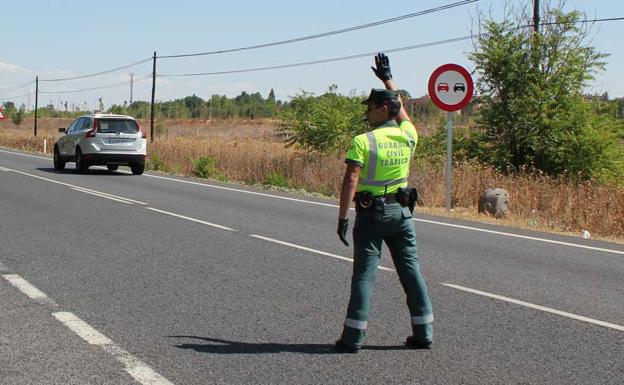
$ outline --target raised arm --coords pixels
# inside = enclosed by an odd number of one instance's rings
[[[375,67],[371,67],[376,76],[382,81],[384,85],[387,90],[398,91],[398,89],[392,77],[391,70],[388,57],[382,53],[378,53],[375,57]],[[402,102],[402,98],[398,97],[401,103],[401,108],[399,113],[396,118],[397,123],[407,120],[411,120],[404,107]]]

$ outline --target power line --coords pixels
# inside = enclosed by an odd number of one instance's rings
[[[279,69],[319,64],[341,61],[365,57],[376,54],[378,52],[385,52],[390,53],[440,45],[452,43],[487,35],[486,33],[469,35],[431,42],[403,47],[358,54],[340,57],[324,59],[295,63],[281,65],[222,71],[198,73],[172,74],[168,74],[156,75],[159,77],[181,77],[204,76],[219,75]],[[612,18],[583,20],[567,22],[557,22],[541,23],[540,26],[545,25],[603,22],[624,20],[624,16],[620,18]],[[529,27],[533,28],[532,24],[512,28],[515,30]]]
[[[317,34],[300,37],[286,40],[243,47],[221,50],[205,52],[185,54],[171,55],[157,56],[157,58],[174,58],[209,55],[249,50],[304,41],[335,35],[385,24],[436,12],[477,2],[480,0],[465,0],[457,2],[421,11],[404,15],[365,24],[346,28]]]
[[[97,90],[110,88],[117,87],[122,85],[126,85],[129,83],[126,81],[121,82],[104,86],[95,87],[75,90],[57,91],[39,91],[40,94],[56,94],[73,93],[77,93]],[[133,81],[136,83],[148,79],[152,75],[147,76]]]
[[[23,88],[27,86],[35,83],[35,81],[30,81],[30,82],[17,86],[7,87],[9,88],[0,89],[0,93],[5,93],[17,90],[18,89]]]
[[[118,67],[112,69],[90,74],[86,75],[81,75],[72,77],[51,79],[39,79],[39,82],[53,82],[73,80],[82,79],[112,73],[118,71],[136,66],[147,62],[152,60],[154,58],[150,57],[133,63]]]
[[[575,21],[571,21],[553,22],[540,23],[539,26],[557,25],[570,24],[579,24],[586,23],[603,22],[616,21],[620,21],[624,20],[624,17],[619,17],[615,18],[611,18],[593,19],[587,19]],[[533,28],[535,26],[533,24],[529,24],[520,27],[518,28],[529,27]]]
[[[180,77],[201,76],[218,75],[258,71],[279,69],[334,62],[341,61],[370,56],[375,54],[378,52],[396,52],[445,44],[446,44],[470,39],[478,35],[469,35],[443,40],[404,47],[390,49],[364,53],[340,57],[303,62],[280,65],[245,69],[213,72],[178,74],[170,74],[156,75],[159,77]]]
[[[33,92],[30,92],[30,93],[14,96],[4,96],[0,97],[0,99],[5,100],[9,100],[18,99],[20,98],[29,96],[33,94]]]

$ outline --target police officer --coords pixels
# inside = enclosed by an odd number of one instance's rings
[[[397,88],[392,78],[389,60],[385,54],[380,53],[375,56],[375,67],[371,67],[378,78],[384,83],[385,89],[372,89],[369,96],[363,103],[367,105],[366,118],[372,130],[353,139],[347,153],[346,168],[341,190],[337,233],[341,241],[347,246],[348,210],[351,202],[355,199],[356,217],[353,229],[354,259],[350,299],[342,334],[335,346],[338,352],[357,353],[363,344],[369,315],[372,291],[378,268],[383,240],[387,244],[406,296],[411,319],[412,335],[407,337],[405,346],[416,349],[430,349],[432,342],[432,309],[425,282],[421,274],[417,257],[415,234],[412,213],[417,196],[416,190],[407,186],[410,162],[413,157],[418,135],[401,103]]]

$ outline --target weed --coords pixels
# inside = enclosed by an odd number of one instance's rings
[[[289,187],[290,184],[288,178],[281,174],[276,172],[271,172],[265,177],[264,182],[265,185],[268,185],[280,187]]]
[[[158,154],[154,153],[149,156],[148,160],[146,165],[148,169],[156,171],[163,171],[165,170],[165,166],[164,162],[160,156]]]
[[[193,163],[193,171],[196,176],[202,178],[212,178],[216,177],[218,172],[216,167],[216,163],[217,163],[215,158],[211,156],[203,156],[191,162]]]

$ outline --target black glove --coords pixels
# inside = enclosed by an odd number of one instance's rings
[[[371,67],[371,68],[375,74],[380,80],[384,81],[392,79],[392,76],[388,57],[382,53],[378,53],[375,57],[375,63],[376,67]]]
[[[337,235],[338,233],[339,239],[346,245],[344,246],[349,246],[349,244],[346,239],[346,237],[348,229],[348,218],[346,219],[339,219],[338,222]]]

